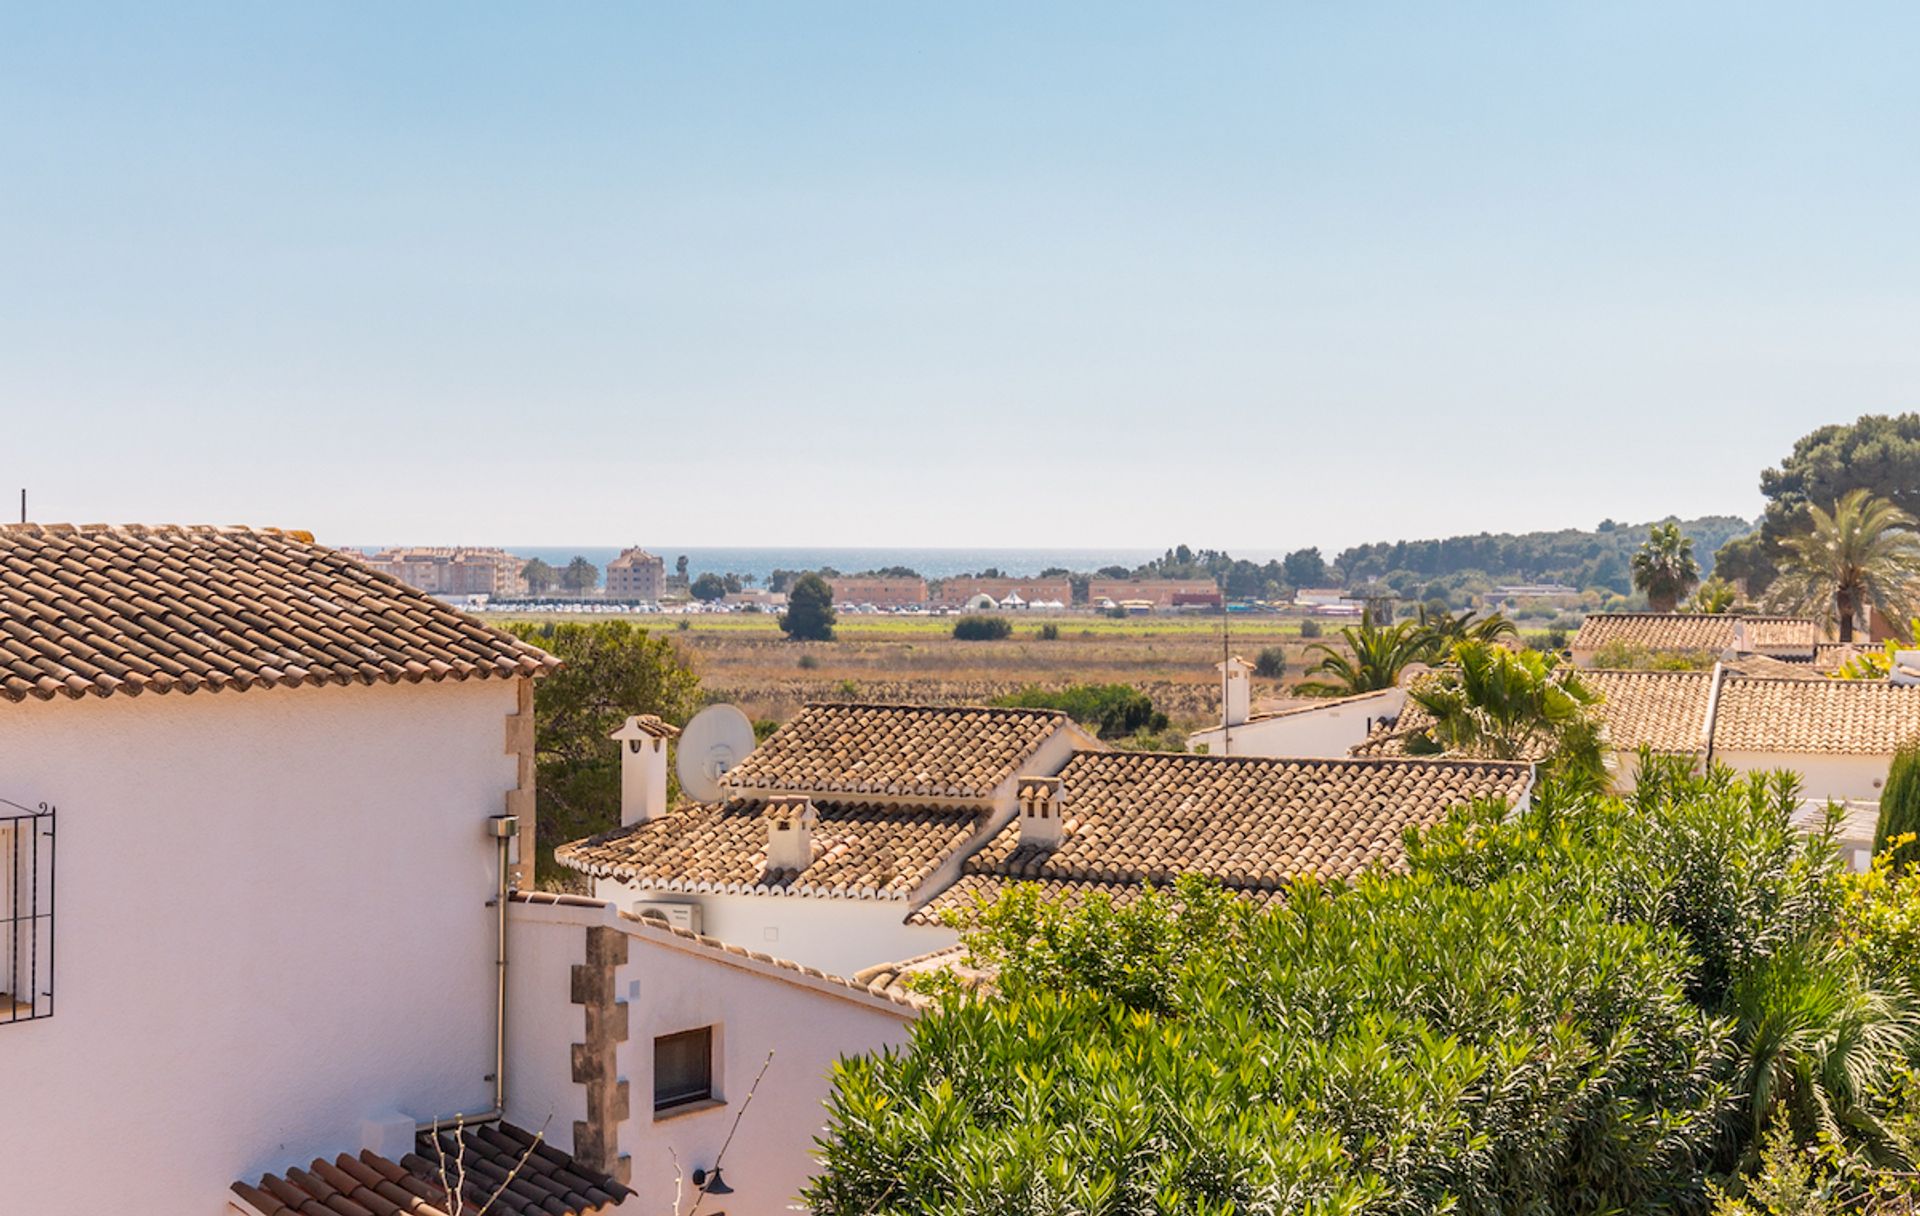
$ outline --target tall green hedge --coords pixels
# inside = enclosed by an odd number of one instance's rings
[[[1920,835],[1920,739],[1908,743],[1895,756],[1882,792],[1874,846],[1876,853],[1886,851],[1892,841],[1903,835]],[[1920,842],[1909,840],[1895,851],[1894,860],[1897,867],[1904,868],[1920,858]]]

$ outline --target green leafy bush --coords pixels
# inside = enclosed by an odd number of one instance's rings
[[[537,735],[537,877],[551,879],[561,875],[551,857],[555,845],[617,826],[619,802],[619,745],[608,737],[630,714],[653,713],[674,724],[684,722],[694,707],[699,682],[673,645],[624,620],[585,623],[514,623],[504,626],[509,632],[558,656],[564,665],[535,684]]]
[[[836,620],[831,586],[820,574],[808,573],[798,577],[788,589],[788,608],[777,619],[778,626],[792,641],[831,641]]]
[[[1118,740],[1144,733],[1153,734],[1168,731],[1168,716],[1156,710],[1149,696],[1131,685],[1119,684],[1094,685],[1080,684],[1058,689],[1046,689],[1030,686],[996,699],[992,704],[1005,707],[1053,709],[1065,712],[1077,722],[1093,728],[1101,739]]]
[[[1004,640],[1012,635],[1012,624],[1005,617],[981,614],[961,616],[954,624],[952,634],[955,639],[972,641],[985,640]]]
[[[1285,649],[1279,646],[1263,647],[1258,653],[1254,666],[1254,674],[1264,679],[1278,680],[1284,677],[1287,667],[1287,659]]]
[[[1310,618],[1302,621],[1298,635],[1303,639],[1317,639],[1323,635],[1323,626],[1316,620]]]
[[[1054,641],[1059,639],[1060,635],[1059,625],[1054,622],[1046,622],[1041,625],[1037,632],[1038,638],[1043,641]]]
[[[1901,1142],[1877,1101],[1914,1042],[1914,1018],[1895,992],[1878,988],[1838,931],[1839,859],[1830,839],[1794,830],[1799,792],[1789,777],[1740,778],[1648,758],[1632,798],[1544,796],[1519,816],[1499,804],[1466,809],[1412,843],[1405,873],[1366,873],[1349,884],[1298,883],[1262,908],[1192,877],[1118,904],[1099,894],[1072,912],[1025,887],[982,909],[965,936],[974,962],[996,974],[992,992],[951,991],[915,1025],[908,1050],[842,1062],[836,1071],[822,1170],[804,1196],[819,1216],[861,1213],[1457,1213],[1468,1216],[1704,1213],[1715,1200],[1710,1184],[1758,1162],[1769,1132],[1808,1145],[1824,1127],[1838,1152],[1871,1156]]]
[[[1911,742],[1896,752],[1882,790],[1874,846],[1875,854],[1888,853],[1895,868],[1906,869],[1920,856],[1920,844],[1915,840],[1920,834],[1920,742]]]

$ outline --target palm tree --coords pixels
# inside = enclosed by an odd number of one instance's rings
[[[1765,1132],[1776,1119],[1785,1121],[1805,1143],[1821,1132],[1885,1160],[1892,1145],[1869,1097],[1891,1081],[1920,1040],[1920,1022],[1906,993],[1882,989],[1824,943],[1806,940],[1792,943],[1756,963],[1736,979],[1726,1001],[1739,1052],[1737,1091],[1746,1096],[1746,1109],[1740,1113],[1750,1160],[1759,1153]]]
[[[1326,676],[1327,680],[1302,683],[1296,691],[1309,696],[1343,696],[1394,687],[1406,667],[1431,657],[1430,642],[1424,630],[1412,620],[1385,626],[1376,624],[1369,615],[1358,628],[1347,627],[1339,631],[1345,643],[1345,651],[1321,642],[1309,648],[1309,653],[1319,652],[1322,658],[1307,670],[1309,675]]]
[[[1605,750],[1601,720],[1594,706],[1600,697],[1581,680],[1577,670],[1537,651],[1517,652],[1486,641],[1469,641],[1454,646],[1450,666],[1409,687],[1409,698],[1430,720],[1414,750],[1485,759],[1542,759],[1549,774],[1568,779],[1568,790],[1600,790],[1606,785]]]
[[[1496,611],[1476,620],[1471,608],[1455,615],[1421,605],[1418,610],[1417,625],[1426,636],[1430,652],[1430,661],[1438,661],[1446,656],[1456,644],[1473,641],[1492,643],[1503,642],[1518,637],[1518,630],[1514,623]]]
[[[1830,624],[1837,621],[1839,641],[1852,642],[1855,620],[1868,606],[1891,623],[1906,620],[1915,614],[1914,583],[1920,579],[1920,538],[1914,517],[1865,489],[1855,489],[1840,499],[1830,513],[1810,505],[1811,530],[1783,540],[1783,576],[1774,588],[1773,602],[1780,609],[1810,614]]]
[[[1693,556],[1691,539],[1682,535],[1676,523],[1654,524],[1647,539],[1630,560],[1634,586],[1648,594],[1650,608],[1656,612],[1673,612],[1680,600],[1698,582],[1699,568]]]

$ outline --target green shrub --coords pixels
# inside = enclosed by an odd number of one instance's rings
[[[1890,852],[1895,869],[1907,869],[1920,855],[1920,842],[1914,838],[1920,835],[1920,742],[1910,742],[1895,754],[1881,794],[1874,846],[1875,853]]]
[[[832,641],[836,615],[832,603],[832,586],[818,573],[807,573],[795,580],[788,590],[788,610],[778,616],[777,625],[792,641]]]
[[[1012,635],[1012,624],[1005,617],[981,614],[961,616],[953,626],[952,636],[958,640],[1004,640]]]
[[[1859,1158],[1908,1141],[1882,1101],[1914,1041],[1913,1014],[1895,997],[1871,987],[1837,928],[1838,855],[1830,839],[1797,832],[1798,788],[1786,775],[1746,779],[1646,757],[1632,798],[1540,796],[1519,816],[1500,803],[1467,809],[1412,842],[1405,872],[1366,872],[1347,884],[1300,881],[1259,907],[1193,876],[1117,905],[1098,893],[1072,911],[1034,886],[1015,888],[963,926],[972,962],[995,973],[992,992],[949,991],[914,1025],[907,1050],[843,1061],[836,1069],[820,1172],[804,1196],[818,1216],[970,1212],[1453,1213],[1470,1216],[1704,1213],[1734,1168],[1762,1167],[1767,1135],[1807,1148],[1825,1127],[1836,1150]],[[1784,1176],[1775,1194],[1792,1203],[1803,1180]]]
[[[1323,629],[1319,621],[1309,618],[1302,621],[1300,627],[1299,636],[1304,639],[1316,639],[1322,637]]]
[[[1122,684],[1078,684],[1059,689],[1046,689],[1030,686],[992,701],[996,706],[1061,710],[1081,724],[1094,728],[1101,739],[1117,740],[1143,733],[1156,734],[1169,730],[1168,716],[1156,710],[1150,698],[1133,686]]]
[[[1285,649],[1279,646],[1263,647],[1258,653],[1254,666],[1254,674],[1264,679],[1279,680],[1284,676],[1287,669],[1287,659]]]
[[[816,670],[820,665],[818,657],[811,654],[802,654],[797,661],[798,668],[802,670]]]
[[[1059,624],[1052,622],[1048,622],[1041,625],[1037,632],[1038,638],[1043,641],[1055,641],[1059,639],[1060,633]]]

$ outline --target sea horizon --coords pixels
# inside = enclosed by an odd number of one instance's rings
[[[894,567],[910,568],[929,579],[947,578],[996,568],[1013,577],[1032,577],[1051,567],[1086,573],[1108,566],[1124,566],[1131,569],[1162,555],[1166,548],[1084,547],[1034,548],[984,547],[857,547],[701,546],[645,545],[646,550],[662,558],[671,574],[679,557],[686,556],[691,578],[704,573],[732,574],[764,580],[775,570],[816,570],[829,567],[847,574]],[[602,569],[623,550],[623,546],[500,546],[529,559],[539,558],[558,568],[579,555]],[[1261,562],[1279,558],[1280,552],[1251,551],[1234,553],[1234,557]],[[369,552],[390,546],[361,546],[355,546]]]

